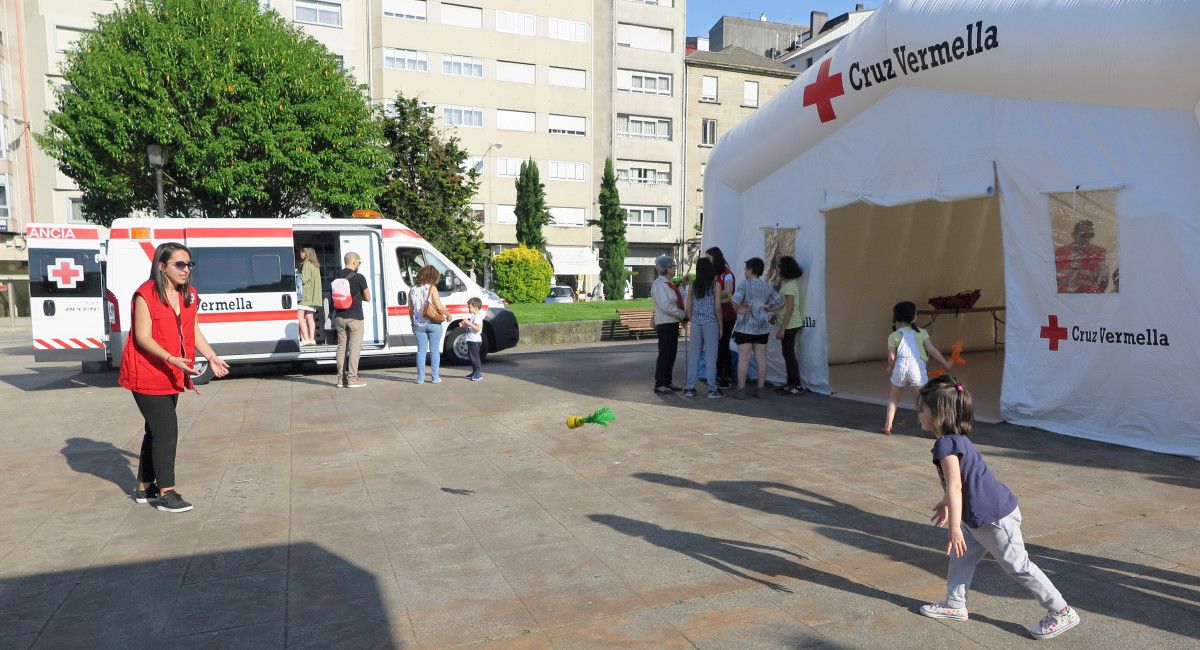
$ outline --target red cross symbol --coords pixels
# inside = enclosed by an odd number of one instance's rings
[[[1068,329],[1059,325],[1057,315],[1050,315],[1047,326],[1041,327],[1040,336],[1042,338],[1048,339],[1049,343],[1049,350],[1054,351],[1058,351],[1059,347],[1059,342],[1068,338]]]
[[[822,123],[834,120],[836,116],[832,104],[832,99],[844,94],[844,88],[842,82],[842,76],[840,72],[830,76],[829,71],[831,59],[826,59],[820,66],[817,78],[814,82],[805,86],[803,96],[803,106],[817,105],[819,118]]]
[[[75,263],[72,259],[66,258],[57,258],[54,265],[48,265],[47,270],[48,274],[60,288],[73,289],[84,276],[83,268]]]

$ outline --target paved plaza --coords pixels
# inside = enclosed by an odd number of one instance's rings
[[[254,369],[211,384],[180,399],[179,489],[196,510],[172,515],[130,501],[142,425],[133,401],[112,373],[80,374],[78,364],[33,364],[26,331],[0,333],[0,648],[249,648],[308,647],[687,648],[997,648],[1035,645],[1024,632],[1043,612],[990,560],[976,574],[969,622],[934,621],[914,613],[919,604],[944,597],[946,533],[928,523],[940,491],[929,448],[908,410],[892,438],[876,434],[883,408],[821,396],[712,401],[651,394],[654,342],[511,350],[488,359],[484,382],[467,382],[463,368],[446,368],[442,385],[414,385],[412,363],[364,369],[365,390],[334,389],[328,370]],[[993,470],[1019,495],[1030,553],[1082,615],[1083,625],[1043,645],[1067,648],[1195,648],[1200,638],[1200,463],[1003,424],[977,426],[976,441]],[[615,426],[567,430],[564,419],[606,405],[617,413]]]

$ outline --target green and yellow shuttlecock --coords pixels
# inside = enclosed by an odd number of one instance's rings
[[[606,427],[611,422],[615,421],[615,415],[611,409],[607,407],[601,407],[591,414],[587,416],[571,416],[567,418],[566,423],[569,429],[574,429],[589,423],[598,424]]]

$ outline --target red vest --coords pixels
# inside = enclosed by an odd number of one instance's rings
[[[136,296],[141,295],[148,308],[152,324],[152,337],[165,350],[173,356],[194,360],[195,323],[200,301],[195,288],[189,287],[192,297],[191,306],[186,305],[180,293],[180,315],[176,316],[172,308],[159,299],[154,281],[148,280],[136,290],[132,303],[136,305]],[[124,349],[119,376],[119,384],[134,392],[150,395],[167,395],[179,393],[192,387],[191,378],[175,367],[141,349],[131,326]],[[131,314],[136,314],[136,310],[131,308]]]

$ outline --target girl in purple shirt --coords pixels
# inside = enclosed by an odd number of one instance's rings
[[[968,437],[972,429],[973,409],[971,396],[958,379],[949,374],[926,382],[920,390],[918,401],[918,416],[922,429],[934,434],[933,460],[942,482],[945,496],[935,507],[932,520],[937,526],[948,525],[949,535],[946,552],[949,557],[947,596],[946,601],[921,606],[921,614],[933,618],[967,620],[966,593],[977,565],[988,552],[1012,578],[1032,592],[1047,610],[1046,616],[1028,632],[1036,639],[1052,638],[1077,625],[1080,619],[1043,572],[1031,561],[1024,546],[1020,526],[1022,519],[1016,496],[991,473],[979,452]]]

